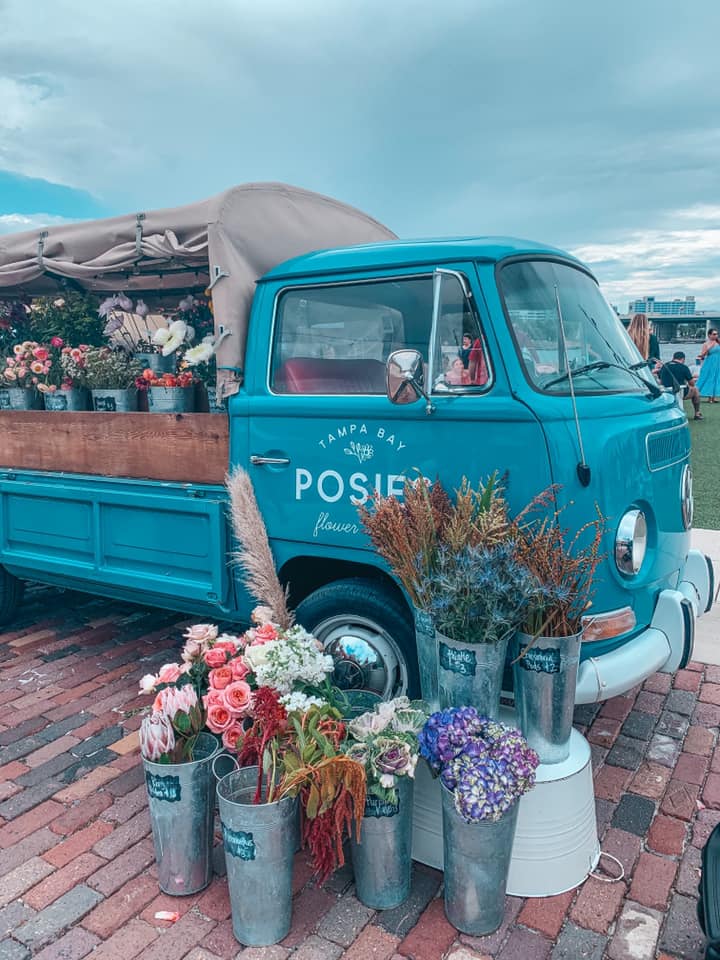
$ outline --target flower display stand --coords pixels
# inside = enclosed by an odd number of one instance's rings
[[[519,800],[519,812],[507,887],[508,895],[524,897],[542,897],[555,895],[577,887],[597,865],[600,853],[597,831],[590,748],[585,738],[573,729],[568,760],[555,764],[541,764],[538,768],[535,788]],[[426,764],[420,762],[417,767],[414,809],[413,859],[438,869],[443,868],[443,848],[440,781],[432,779]],[[499,718],[506,723],[515,724],[515,713],[502,707]]]

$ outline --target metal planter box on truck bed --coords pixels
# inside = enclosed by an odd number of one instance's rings
[[[247,621],[251,602],[227,560],[229,543],[223,468],[241,464],[250,471],[282,579],[290,583],[299,621],[320,636],[336,656],[338,681],[389,696],[418,687],[412,616],[404,594],[372,551],[358,521],[357,506],[374,492],[402,494],[403,478],[418,470],[452,488],[464,474],[474,482],[495,470],[507,471],[510,505],[515,510],[555,482],[565,524],[578,530],[598,507],[608,519],[604,560],[597,575],[592,620],[587,624],[578,681],[578,702],[606,699],[632,687],[657,669],[674,671],[691,656],[695,621],[713,599],[712,566],[690,546],[692,498],[688,423],[670,395],[659,391],[587,269],[563,252],[525,241],[496,238],[404,242],[352,208],[281,185],[250,185],[203,205],[46,231],[38,257],[38,235],[16,236],[0,247],[0,296],[57,290],[57,276],[70,276],[88,289],[141,291],[147,300],[172,284],[183,291],[212,286],[222,390],[228,414],[169,416],[153,442],[139,415],[95,413],[91,438],[72,413],[52,415],[68,436],[46,461],[38,460],[38,430],[24,445],[11,411],[0,411],[0,449],[14,452],[0,473],[0,560],[4,569],[2,615],[8,620],[18,597],[18,580],[31,579],[219,618]],[[71,257],[74,230],[118,242],[106,265],[87,275]],[[103,443],[123,455],[98,455]],[[128,256],[118,275],[117,250]],[[121,433],[128,415],[138,426]],[[56,231],[69,233],[54,247]]]

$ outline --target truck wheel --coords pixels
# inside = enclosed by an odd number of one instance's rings
[[[0,625],[4,625],[12,621],[22,600],[24,589],[24,581],[17,578],[0,566]]]
[[[296,610],[297,622],[315,635],[335,661],[334,684],[342,689],[371,691],[386,700],[400,695],[419,696],[419,683],[414,628],[407,612],[390,590],[371,580],[354,578],[334,582],[317,589],[300,603]]]

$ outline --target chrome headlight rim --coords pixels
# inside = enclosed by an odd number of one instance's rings
[[[690,530],[692,526],[694,515],[693,482],[692,471],[690,465],[686,463],[681,476],[680,493],[682,518],[685,529]]]
[[[642,567],[647,549],[647,521],[644,511],[639,508],[631,508],[624,513],[618,525],[615,540],[615,561],[618,571],[625,576],[636,576]]]

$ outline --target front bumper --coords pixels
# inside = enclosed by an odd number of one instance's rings
[[[686,665],[692,656],[694,642],[695,620],[710,609],[714,593],[714,575],[711,560],[698,550],[690,550],[676,590],[667,589],[660,592],[651,623],[645,630],[612,652],[584,660],[579,666],[576,696],[576,704],[601,701],[624,693],[657,671],[673,672]]]

